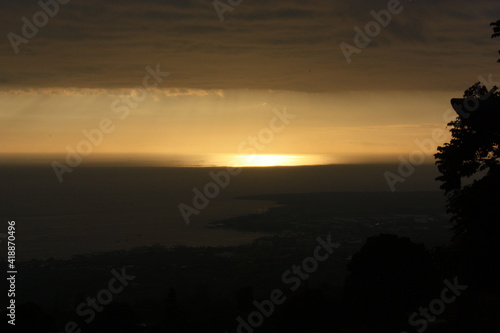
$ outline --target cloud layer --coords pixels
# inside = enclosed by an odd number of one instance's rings
[[[443,90],[464,89],[481,75],[485,76],[496,69],[498,42],[490,39],[491,31],[489,23],[500,18],[500,8],[496,1],[481,0],[477,1],[402,1],[403,11],[393,16],[391,22],[358,54],[352,54],[352,64],[347,64],[339,46],[341,42],[353,43],[354,27],[364,28],[373,18],[369,13],[387,8],[387,1],[314,0],[244,1],[230,12],[224,13],[225,20],[221,22],[210,0],[161,0],[105,2],[94,0],[73,0],[59,8],[59,12],[26,44],[19,44],[19,53],[15,54],[7,36],[11,32],[22,36],[23,16],[32,21],[34,15],[40,8],[36,1],[0,1],[3,18],[0,22],[0,90],[53,87],[103,89],[132,88],[141,82],[146,66],[160,64],[162,70],[170,71],[169,86],[204,90],[221,89],[267,89],[309,91],[372,90]]]

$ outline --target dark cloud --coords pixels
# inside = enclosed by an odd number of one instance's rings
[[[495,69],[497,44],[489,39],[490,31],[489,22],[500,18],[500,10],[494,1],[402,1],[403,11],[392,18],[391,23],[359,54],[352,54],[352,64],[347,64],[338,44],[342,42],[353,43],[355,25],[362,28],[373,18],[369,11],[387,9],[387,1],[335,0],[244,1],[231,12],[226,12],[224,22],[220,21],[210,0],[175,0],[120,1],[74,0],[61,7],[58,14],[48,22],[28,44],[19,46],[19,55],[14,53],[7,36],[10,31],[21,35],[22,17],[30,18],[40,9],[36,1],[0,1],[0,9],[4,16],[0,22],[0,53],[1,89],[28,87],[70,87],[103,88],[133,87],[142,81],[145,66],[160,63],[162,69],[170,72],[169,82],[170,86],[206,89],[282,89],[316,91],[352,90],[445,89],[473,82],[478,75],[486,75]]]

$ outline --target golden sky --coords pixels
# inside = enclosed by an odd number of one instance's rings
[[[363,27],[373,18],[369,12],[387,9],[388,1],[326,1],[245,1],[224,14],[224,22],[219,19],[211,1],[134,1],[106,2],[74,0],[65,5],[60,5],[57,13],[26,43],[19,44],[17,55],[8,37],[9,32],[22,35],[23,17],[30,19],[40,8],[36,2],[23,1],[1,4],[2,16],[0,32],[4,37],[0,45],[0,154],[65,154],[68,146],[75,148],[86,137],[82,132],[98,128],[103,120],[108,122],[108,131],[92,149],[92,154],[237,154],[242,143],[269,126],[277,109],[296,116],[258,152],[264,154],[325,154],[339,157],[341,162],[383,160],[396,162],[399,154],[408,154],[418,148],[415,141],[430,140],[434,130],[445,130],[450,116],[449,99],[459,96],[481,76],[495,75],[498,44],[491,40],[489,23],[500,18],[500,8],[495,1],[401,1],[402,9],[359,54],[352,54],[352,63],[347,63],[339,45],[344,42],[353,44],[354,27]],[[133,107],[115,101],[136,95],[150,66],[169,73]],[[116,109],[121,106],[128,109],[126,117]]]
[[[102,119],[111,119],[113,131],[109,133],[102,133],[102,139],[93,149],[93,153],[116,153],[177,154],[238,153],[239,145],[250,137],[257,137],[262,130],[270,127],[270,120],[276,117],[273,111],[285,112],[294,118],[287,124],[278,124],[282,129],[270,138],[264,137],[259,153],[273,154],[396,155],[415,149],[415,140],[425,140],[432,137],[433,129],[445,129],[449,92],[421,93],[411,92],[367,92],[319,93],[280,91],[239,90],[219,91],[190,91],[177,95],[172,91],[153,91],[134,108],[122,102],[113,109],[113,102],[127,91],[75,90],[61,90],[47,91],[21,91],[0,95],[0,104],[3,110],[0,126],[3,140],[2,153],[64,153],[67,144],[75,149],[80,140],[89,140],[82,131],[89,133],[99,128]]]

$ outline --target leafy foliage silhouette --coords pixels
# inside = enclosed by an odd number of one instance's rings
[[[442,175],[436,178],[442,182],[441,188],[447,194],[447,210],[451,215],[451,221],[456,236],[468,233],[482,238],[494,234],[500,230],[498,219],[498,205],[500,198],[500,92],[496,86],[489,90],[478,81],[464,92],[464,104],[475,104],[477,108],[471,108],[472,112],[460,114],[455,120],[448,123],[452,137],[450,142],[438,147],[438,151],[435,155],[438,169]]]
[[[498,20],[495,22],[490,23],[490,27],[491,25],[493,28],[493,33],[491,37],[491,38],[495,38],[500,36],[500,20]],[[500,62],[500,59],[498,59],[497,62]],[[498,50],[499,54],[500,54],[500,49],[499,52]]]

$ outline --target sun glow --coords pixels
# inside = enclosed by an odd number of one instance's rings
[[[260,167],[283,166],[317,165],[318,164],[327,164],[322,157],[318,156],[310,155],[282,155],[266,154],[260,155],[234,155],[228,156],[229,159],[228,164],[235,167]]]

